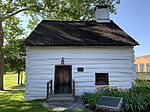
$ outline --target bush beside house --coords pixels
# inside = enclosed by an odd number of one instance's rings
[[[83,102],[86,106],[88,108],[92,110],[96,110],[96,104],[101,96],[109,96],[122,97],[123,99],[123,108],[122,110],[126,112],[141,112],[149,108],[150,108],[150,96],[149,94],[150,88],[143,86],[139,86],[140,85],[133,87],[134,88],[127,90],[129,91],[124,91],[121,89],[110,87],[105,87],[100,90],[100,93],[99,91],[94,93],[84,93],[82,96]]]

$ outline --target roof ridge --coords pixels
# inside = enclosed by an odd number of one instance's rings
[[[42,20],[41,22],[94,22],[98,24],[101,24],[101,23],[98,23],[95,20],[88,20],[88,21],[84,21],[84,20],[73,20],[73,21],[69,21],[69,20]],[[113,22],[113,20],[110,20],[110,22]],[[107,21],[106,23],[108,23]],[[105,22],[104,22],[105,23]],[[103,24],[103,23],[102,23]]]

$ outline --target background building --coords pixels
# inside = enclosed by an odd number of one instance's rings
[[[150,80],[150,55],[146,55],[144,56],[140,56],[135,58],[135,63],[137,75],[137,79],[144,80]]]

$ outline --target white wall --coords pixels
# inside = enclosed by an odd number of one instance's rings
[[[94,46],[89,47],[83,46],[85,47],[76,47],[78,46],[72,47],[71,46],[65,47],[55,47],[49,46],[51,47],[37,46],[28,46],[26,50],[27,55],[26,58],[26,81],[25,85],[26,87],[25,96],[25,100],[29,100],[36,99],[46,98],[46,83],[51,79],[52,79],[54,83],[54,75],[55,65],[59,65],[61,61],[61,58],[64,57],[65,64],[72,65],[72,78],[75,79],[76,83],[76,95],[80,95],[84,92],[91,92],[95,91],[96,88],[95,83],[95,73],[109,73],[109,86],[113,86],[121,88],[126,89],[130,88],[135,79],[134,58],[134,52],[132,47],[122,47],[120,46],[116,47],[112,46],[100,47],[92,47]],[[77,72],[77,67],[84,67],[84,72]]]

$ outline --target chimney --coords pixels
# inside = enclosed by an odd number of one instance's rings
[[[95,14],[96,18],[96,22],[99,23],[106,23],[110,22],[109,15],[109,10],[107,5],[105,6],[101,6],[97,5],[96,8]]]

